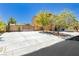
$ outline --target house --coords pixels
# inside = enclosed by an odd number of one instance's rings
[[[23,31],[32,31],[33,30],[33,26],[29,24],[11,24],[8,26],[9,25],[6,26],[10,32]]]

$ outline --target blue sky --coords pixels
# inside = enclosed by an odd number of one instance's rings
[[[33,16],[35,16],[40,10],[44,9],[49,10],[53,13],[57,14],[64,10],[66,8],[72,11],[73,13],[73,15],[74,13],[78,20],[79,18],[79,4],[75,3],[69,3],[71,4],[65,3],[0,3],[0,17],[3,21],[7,22],[9,18],[10,17],[14,17],[17,21],[19,23],[31,23],[32,21]]]

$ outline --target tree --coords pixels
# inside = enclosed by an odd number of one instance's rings
[[[79,21],[75,21],[72,23],[72,27],[78,32],[79,28]]]
[[[8,23],[12,24],[16,24],[16,22],[15,18],[11,17],[10,16]]]
[[[74,14],[69,12],[65,12],[66,18],[66,23],[67,23],[69,27],[71,27],[77,31],[78,31],[79,27],[79,22]]]
[[[36,19],[36,23],[37,23],[42,26],[43,30],[46,31],[47,31],[47,26],[51,24],[51,19],[49,18],[53,15],[52,14],[46,11],[42,11],[44,12],[39,12],[41,13],[37,14]]]
[[[53,19],[53,23],[55,27],[57,30],[58,36],[59,34],[60,28],[67,26],[66,25],[65,21],[60,17],[62,16],[57,16]]]
[[[4,32],[5,30],[5,28],[6,24],[4,22],[0,21],[0,32]]]
[[[65,11],[63,12],[58,15],[53,19],[52,20],[53,24],[54,23],[56,29],[57,27],[58,36],[59,34],[60,29],[64,28],[65,29],[69,27],[73,22],[75,19],[75,18],[72,13],[69,12],[69,11]]]
[[[16,22],[15,18],[11,17],[10,17],[8,21],[7,28],[6,26],[6,31],[10,32],[8,31],[10,31],[10,24],[16,24]]]
[[[57,30],[58,35],[60,33],[58,32],[62,29],[66,29],[69,30],[67,29],[71,27],[71,26],[77,30],[78,31],[79,26],[79,22],[77,21],[75,16],[72,12],[68,10],[64,10],[63,12],[58,15],[53,14],[49,12],[45,11],[38,13],[35,17],[35,21],[37,24],[38,25],[42,26],[44,31],[48,25],[53,25]]]

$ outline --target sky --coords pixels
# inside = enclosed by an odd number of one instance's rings
[[[0,19],[5,22],[7,22],[10,17],[14,17],[16,19],[17,23],[31,23],[33,18],[39,11],[43,9],[50,10],[50,12],[55,13],[53,14],[58,14],[65,9],[67,9],[71,10],[73,14],[77,17],[78,20],[79,18],[79,4],[77,3],[0,3]]]

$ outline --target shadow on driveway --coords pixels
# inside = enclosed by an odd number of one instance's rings
[[[22,55],[25,56],[79,56],[79,41],[74,41],[76,40],[74,39],[79,40],[79,36],[76,37],[78,38],[74,37],[70,39],[68,39],[64,41],[60,42],[48,47],[41,49],[38,51],[28,54]]]

